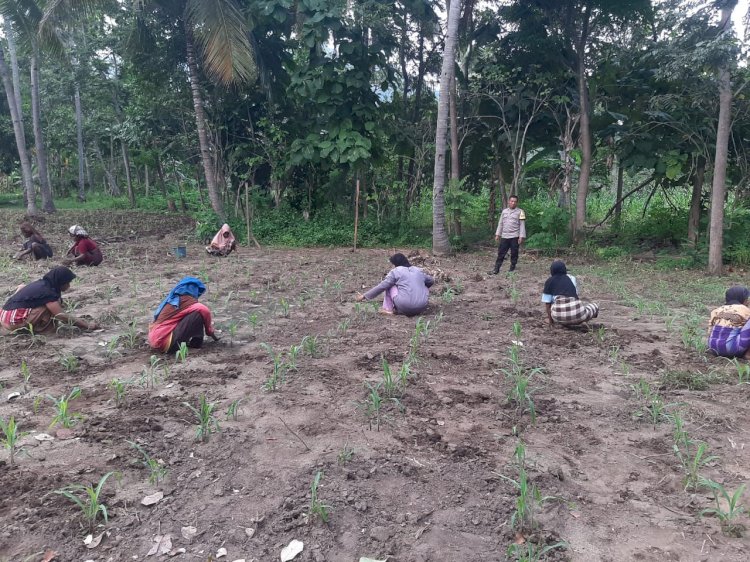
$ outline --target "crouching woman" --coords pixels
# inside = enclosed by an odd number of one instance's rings
[[[185,277],[173,288],[154,313],[154,321],[149,327],[148,341],[151,347],[165,353],[171,353],[180,348],[181,343],[185,343],[189,348],[198,348],[202,346],[205,334],[211,337],[217,342],[219,338],[215,334],[211,313],[208,307],[198,302],[199,297],[205,292],[206,287],[199,279],[192,277]]]
[[[736,357],[750,358],[750,310],[748,306],[750,298],[750,290],[743,286],[733,286],[725,292],[725,305],[715,309],[710,313],[708,344],[709,349],[718,356],[731,358]]]
[[[598,317],[599,307],[596,303],[584,302],[579,298],[577,282],[574,276],[568,274],[564,262],[557,260],[552,263],[550,270],[550,276],[545,283],[542,296],[542,301],[545,305],[547,321],[550,325],[554,323],[565,325],[577,325]]]

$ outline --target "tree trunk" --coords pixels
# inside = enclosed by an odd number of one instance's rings
[[[580,37],[577,47],[577,81],[580,109],[580,121],[579,125],[580,141],[582,156],[579,175],[579,180],[576,201],[575,221],[573,230],[575,238],[579,240],[586,220],[587,198],[589,186],[592,160],[592,143],[590,127],[590,108],[588,87],[585,69],[585,54],[588,35],[590,15],[590,6],[587,5]]]
[[[130,163],[129,152],[124,141],[120,141],[124,168],[126,176],[128,196],[130,205],[133,208],[135,208],[136,204],[135,194],[133,189],[131,173],[130,167]]]
[[[440,88],[436,129],[434,176],[433,193],[433,253],[437,255],[447,255],[450,251],[450,242],[447,235],[445,221],[445,157],[447,140],[450,98],[450,83],[455,63],[454,56],[457,38],[457,32],[460,14],[460,0],[451,0],[448,11],[447,34],[445,40],[440,81]]]
[[[94,149],[104,173],[108,184],[110,188],[110,192],[113,197],[120,197],[121,193],[115,177],[112,172],[107,166],[103,158],[101,150],[98,145],[98,143],[94,143]],[[85,199],[85,192],[84,194],[84,201]],[[80,200],[80,193],[79,198]]]
[[[148,165],[146,163],[144,166],[145,192],[145,196],[149,198],[150,192],[149,171]]]
[[[38,171],[42,204],[42,210],[48,213],[54,213],[56,210],[54,204],[49,181],[46,145],[45,145],[41,121],[41,112],[39,94],[39,53],[38,46],[34,43],[31,61],[31,69],[30,73],[31,85],[32,117],[33,130],[37,157]]]
[[[688,242],[689,246],[695,248],[699,239],[699,229],[703,188],[705,173],[706,159],[702,156],[698,156],[696,163],[696,169],[692,179],[693,181],[689,216],[688,231]]]
[[[728,155],[728,146],[731,127],[732,95],[730,70],[726,64],[718,70],[719,112],[713,175],[710,218],[708,273],[712,275],[721,275],[722,269],[723,229],[726,171]],[[733,6],[722,7],[721,16],[722,35],[730,25]]]
[[[206,120],[200,88],[192,34],[190,30],[186,28],[186,39],[187,59],[190,83],[194,107],[196,123],[205,178],[212,207],[222,223],[225,219],[223,205],[217,184],[206,131]]]
[[[10,19],[5,18],[4,26],[7,41],[11,67],[13,88],[13,93],[17,109],[19,122],[21,123],[21,129],[24,146],[26,146],[23,112],[23,108],[20,77],[20,70],[18,62],[15,40],[15,36]]]
[[[617,162],[616,191],[615,217],[614,219],[615,229],[619,230],[621,226],[622,210],[622,197],[624,174],[624,169],[618,157]]]
[[[22,170],[22,177],[24,185],[24,190],[27,198],[26,203],[26,210],[29,215],[35,215],[37,212],[35,201],[35,194],[30,163],[27,149],[25,145],[25,137],[20,117],[19,109],[16,104],[16,100],[9,70],[5,60],[4,53],[0,45],[0,76],[4,87],[9,108],[18,152]]]
[[[457,91],[455,75],[455,64],[452,69],[450,92],[450,127],[451,149],[451,180],[456,183],[455,187],[458,188],[458,182],[460,179],[460,162],[457,109]]]
[[[78,169],[78,201],[83,203],[86,199],[85,184],[85,159],[83,137],[83,120],[80,95],[80,89],[77,80],[74,85],[74,98],[76,125],[77,143]],[[97,144],[96,148],[97,154],[104,170],[108,174],[106,167],[104,164],[101,152]]]

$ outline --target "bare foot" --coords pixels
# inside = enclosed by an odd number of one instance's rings
[[[381,309],[378,310],[379,313],[385,315],[394,315],[394,313],[393,311],[389,311],[381,308]]]

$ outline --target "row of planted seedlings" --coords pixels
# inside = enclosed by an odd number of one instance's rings
[[[526,414],[531,425],[535,425],[537,418],[537,411],[534,399],[535,392],[541,388],[544,383],[545,369],[538,366],[531,367],[525,364],[523,357],[522,326],[517,320],[512,326],[512,339],[508,351],[506,366],[498,370],[506,389],[506,403],[514,408],[512,433],[518,437],[511,468],[516,473],[512,478],[496,472],[500,479],[510,484],[517,494],[513,512],[508,523],[515,534],[515,540],[508,546],[506,554],[511,559],[522,561],[537,561],[553,550],[566,549],[568,545],[565,541],[546,542],[545,538],[537,535],[538,525],[538,515],[545,504],[551,501],[563,501],[558,497],[544,495],[533,481],[528,472],[529,467],[526,452],[526,446],[521,435],[523,428],[522,420]]]
[[[747,528],[740,521],[741,516],[748,511],[741,501],[747,484],[743,483],[733,490],[729,489],[723,484],[705,476],[705,471],[712,468],[719,470],[719,457],[711,453],[708,443],[691,435],[686,424],[685,415],[687,411],[680,402],[667,402],[657,386],[640,377],[630,388],[638,406],[633,413],[633,418],[647,421],[656,430],[660,423],[670,423],[672,427],[672,451],[683,475],[683,490],[687,493],[691,493],[690,505],[696,500],[696,496],[708,491],[713,499],[713,505],[700,509],[697,513],[697,517],[712,516],[716,517],[724,534],[733,537],[741,537]],[[745,362],[734,359],[729,362],[736,372],[737,385],[750,384],[750,366]],[[694,373],[688,381],[683,376],[682,381],[690,390],[692,384],[697,384]],[[719,376],[711,376],[711,380],[717,380]]]

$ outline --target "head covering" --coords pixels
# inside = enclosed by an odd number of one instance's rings
[[[61,297],[61,289],[77,277],[68,267],[59,266],[54,268],[41,279],[27,285],[18,291],[7,301],[3,307],[4,310],[15,310],[21,308],[34,308],[42,306],[50,302],[58,301]]]
[[[154,314],[154,320],[156,320],[164,307],[168,304],[176,307],[179,306],[179,296],[184,295],[192,296],[197,299],[205,292],[206,288],[202,281],[197,278],[188,276],[179,281],[157,308]]]
[[[747,299],[750,298],[750,291],[747,287],[743,286],[734,286],[726,291],[725,296],[726,305],[740,304],[744,304]]]
[[[214,237],[211,242],[211,247],[213,247],[223,251],[228,250],[235,241],[235,237],[233,234],[229,225],[225,223],[217,233]],[[226,233],[229,236],[225,236]]]
[[[560,260],[556,260],[551,264],[550,271],[551,276],[547,280],[544,286],[543,293],[555,297],[560,296],[578,298],[576,287],[572,280],[567,274],[567,269],[564,262]]]
[[[407,258],[401,253],[396,253],[388,259],[393,265],[397,267],[401,266],[406,267],[411,267],[411,265]]]
[[[69,232],[71,236],[76,236],[84,238],[89,236],[87,232],[84,228],[79,225],[74,225],[69,228]]]

